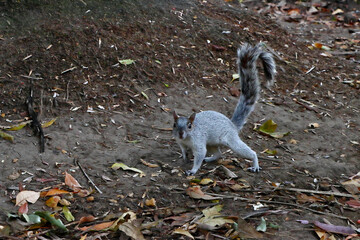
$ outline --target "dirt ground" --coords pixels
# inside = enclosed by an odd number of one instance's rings
[[[56,117],[55,123],[44,130],[46,142],[44,153],[39,153],[39,141],[29,126],[9,133],[14,136],[14,142],[0,139],[0,203],[1,207],[0,226],[10,225],[12,237],[24,234],[24,227],[8,223],[5,212],[18,212],[18,207],[13,203],[21,184],[25,190],[38,191],[63,184],[65,171],[69,172],[87,189],[93,188],[73,160],[78,159],[85,171],[103,193],[93,192],[94,201],[79,197],[72,199],[70,209],[76,220],[85,215],[100,216],[109,211],[116,215],[129,209],[135,212],[144,222],[162,219],[183,212],[200,212],[212,202],[193,199],[184,192],[192,183],[183,173],[192,167],[183,163],[178,147],[171,135],[172,109],[183,115],[190,115],[193,111],[212,110],[231,116],[238,98],[231,95],[230,88],[239,86],[232,78],[237,71],[235,65],[236,49],[245,42],[255,44],[262,41],[274,55],[278,71],[275,85],[269,89],[263,88],[261,98],[239,136],[258,153],[262,170],[258,173],[246,172],[251,162],[238,158],[226,149],[223,159],[217,163],[204,164],[195,177],[210,178],[219,183],[201,188],[204,192],[298,204],[322,212],[343,216],[356,223],[360,213],[344,203],[350,198],[318,196],[323,201],[301,202],[297,191],[271,191],[278,182],[282,187],[347,193],[341,183],[360,171],[360,123],[359,4],[326,5],[327,13],[307,14],[308,6],[289,2],[282,8],[277,5],[278,1],[269,4],[247,1],[243,4],[218,0],[198,1],[61,1],[55,4],[50,1],[36,2],[0,2],[0,126],[14,125],[27,118],[26,100],[31,80],[34,88],[34,100],[42,123]],[[263,215],[267,222],[276,223],[280,229],[269,229],[262,237],[268,239],[318,239],[313,227],[295,222],[300,219],[328,221],[336,225],[348,226],[350,222],[334,216],[318,214],[299,207],[277,204],[265,204],[270,212],[248,216],[255,212],[250,202],[225,197],[219,201],[224,205],[222,214],[245,218],[255,228]],[[174,228],[168,220],[145,233],[146,239],[187,239],[182,235],[171,235]],[[292,133],[282,138],[270,138],[253,129],[269,119],[278,124],[278,131]],[[131,167],[140,169],[147,175],[143,177],[128,171],[110,169],[114,162],[122,162]],[[52,210],[44,205],[46,198],[41,198],[34,204],[30,204],[29,211]],[[223,163],[240,177],[231,181],[218,167]],[[229,181],[246,182],[249,187],[235,191],[228,187]],[[214,230],[206,239],[222,239],[227,229]],[[102,239],[128,239],[124,233],[114,232]],[[340,7],[345,13],[335,21],[331,12]],[[156,201],[156,208],[143,205],[144,201],[153,197]],[[358,14],[354,23],[342,17],[346,13]],[[63,239],[80,239],[79,232],[72,231]],[[302,11],[296,16],[286,14],[294,5]],[[204,229],[191,232],[198,240],[205,236]],[[311,47],[315,42],[330,47],[331,51]],[[161,166],[152,169],[142,163],[141,159]],[[123,65],[118,60],[135,59],[133,64]],[[265,153],[265,149],[276,150],[275,157]]]

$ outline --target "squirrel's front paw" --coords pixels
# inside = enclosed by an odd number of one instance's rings
[[[255,172],[259,172],[261,168],[259,166],[257,167],[250,167],[249,166],[248,171],[255,173]]]
[[[195,172],[190,171],[192,170],[188,170],[186,171],[185,172],[186,177],[187,176],[191,176],[195,174]]]

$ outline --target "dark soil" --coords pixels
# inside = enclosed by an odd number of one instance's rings
[[[65,171],[70,172],[86,189],[92,187],[75,164],[74,159],[79,161],[87,173],[104,194],[93,193],[95,200],[90,202],[80,196],[73,199],[70,209],[76,220],[85,215],[100,216],[109,211],[116,215],[129,209],[137,213],[145,222],[176,215],[180,211],[198,212],[210,204],[206,201],[192,199],[185,192],[191,181],[182,173],[192,167],[183,163],[177,146],[168,129],[172,127],[172,109],[183,115],[190,115],[193,111],[212,110],[231,116],[238,98],[231,95],[229,89],[238,85],[238,81],[232,81],[232,75],[237,72],[235,63],[236,49],[245,42],[255,44],[261,41],[274,53],[278,72],[275,85],[270,89],[263,88],[261,98],[240,135],[245,142],[259,154],[262,171],[258,173],[247,172],[250,163],[228,152],[220,163],[204,164],[195,178],[209,177],[219,183],[214,187],[207,187],[202,191],[228,195],[235,193],[226,185],[228,178],[221,170],[209,171],[224,163],[251,187],[236,193],[243,197],[298,204],[323,212],[344,216],[355,222],[360,218],[357,211],[345,206],[346,198],[325,199],[325,203],[299,203],[297,192],[285,191],[269,193],[275,183],[300,189],[344,191],[340,183],[360,171],[359,135],[360,127],[359,115],[360,109],[359,91],[360,77],[358,4],[328,5],[322,7],[330,12],[307,15],[309,7],[288,3],[286,8],[254,1],[242,4],[217,0],[199,1],[126,1],[79,1],[0,2],[0,126],[14,125],[27,118],[26,100],[31,82],[34,88],[36,109],[42,122],[58,117],[54,125],[44,129],[46,141],[45,152],[39,154],[39,141],[30,127],[10,133],[15,137],[14,143],[0,139],[0,167],[1,210],[18,212],[13,201],[21,184],[24,189],[37,191],[63,183]],[[318,239],[311,227],[297,223],[298,219],[321,220],[325,218],[335,225],[348,225],[344,220],[285,205],[267,204],[271,210],[283,210],[276,214],[265,215],[266,220],[281,226],[278,230],[270,229],[263,237],[271,239]],[[250,202],[224,198],[220,201],[224,206],[223,215],[243,217],[254,211]],[[278,124],[278,131],[291,131],[289,135],[277,140],[260,134],[253,128],[270,118]],[[170,235],[175,228],[165,221],[145,235],[147,239],[177,239],[180,235]],[[133,173],[109,168],[117,161],[146,172],[146,176],[141,178]],[[340,7],[347,13],[357,16],[354,23],[340,17],[334,20],[331,12]],[[43,204],[47,199],[41,198],[28,211],[51,210]],[[24,232],[24,227],[11,225],[11,236],[19,236]],[[300,15],[293,19],[286,14],[292,6],[300,8]],[[156,199],[157,209],[140,204],[151,197]],[[255,227],[260,223],[260,214],[245,219]],[[321,43],[331,48],[330,52],[310,47],[314,43]],[[162,168],[148,168],[140,160],[159,164]],[[79,239],[78,233],[74,230],[65,239]],[[125,59],[135,60],[135,64],[123,65],[118,62]],[[277,150],[276,157],[264,153],[264,149]],[[107,237],[126,239],[119,231]],[[6,214],[1,214],[0,225],[6,226]],[[193,236],[204,236],[203,231],[198,230]],[[225,229],[214,232],[224,237]],[[310,128],[310,123],[318,123],[320,127]],[[10,177],[15,173],[21,173],[16,179]],[[54,179],[45,183],[38,179]]]

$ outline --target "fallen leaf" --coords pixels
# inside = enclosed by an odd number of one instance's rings
[[[116,170],[120,168],[126,171],[133,171],[139,173],[140,173],[140,177],[146,176],[146,174],[142,171],[136,168],[129,167],[123,163],[115,163],[110,167],[115,170]]]
[[[17,171],[14,172],[8,176],[8,179],[11,180],[15,180],[20,177],[20,173]]]
[[[40,192],[30,191],[25,190],[18,193],[16,197],[16,206],[20,206],[26,202],[34,203],[38,200],[40,196]]]
[[[63,231],[68,231],[67,229],[60,219],[57,219],[52,216],[51,213],[47,212],[48,211],[42,212],[38,211],[34,213],[43,218],[49,222],[50,222],[51,225],[56,227],[62,230]]]
[[[156,201],[153,197],[152,199],[148,199],[145,201],[145,205],[151,207],[156,207]]]
[[[0,137],[6,140],[13,142],[14,141],[14,137],[13,136],[6,133],[0,130]]]
[[[281,138],[291,133],[289,132],[275,132],[276,128],[277,130],[277,125],[272,119],[268,120],[260,126],[257,130],[266,135],[276,138]]]
[[[360,208],[360,201],[353,199],[350,200],[345,203],[354,208]]]
[[[186,193],[191,197],[195,199],[212,200],[217,200],[222,198],[216,197],[212,197],[214,196],[207,195],[202,192],[200,187],[198,186],[193,186],[195,187],[190,187],[186,189]]]
[[[23,204],[19,207],[18,212],[19,215],[26,214],[27,214],[29,209],[28,208],[28,204],[25,200],[24,204]]]
[[[199,218],[198,224],[202,224],[211,227],[208,229],[213,229],[211,230],[217,229],[223,226],[224,224],[229,223],[231,224],[234,223],[234,220],[221,216],[220,212],[222,209],[223,205],[216,205],[216,206],[209,208],[207,208],[202,211],[204,215],[204,217],[200,219]]]
[[[44,197],[49,196],[58,195],[70,193],[69,191],[59,189],[55,188],[53,189],[52,189],[46,192],[42,192],[42,197],[44,193]]]
[[[332,12],[332,15],[342,14],[345,12],[343,10],[338,8],[337,10],[336,8],[336,10]]]
[[[261,221],[259,225],[257,226],[256,230],[260,232],[266,232],[267,228],[266,226],[266,222],[264,218],[262,217],[261,216]]]
[[[65,184],[71,188],[73,190],[75,190],[79,188],[83,188],[82,187],[75,178],[66,172],[65,173]]]
[[[240,239],[259,239],[263,238],[263,234],[257,231],[256,230],[251,224],[247,223],[244,219],[240,218],[238,218],[237,223],[237,228],[231,239],[236,239],[236,237],[240,237]]]
[[[134,239],[139,240],[145,240],[145,239],[143,235],[140,230],[140,227],[136,227],[132,222],[125,222],[120,225],[119,225],[118,229],[123,232],[128,236]]]
[[[32,224],[30,225],[37,224],[41,223],[41,219],[38,215],[32,214],[23,214],[23,216],[27,223]]]
[[[68,222],[71,222],[75,220],[74,216],[73,216],[68,208],[69,207],[63,206],[62,211],[63,209],[63,213],[65,217]]]
[[[192,239],[194,239],[194,238],[189,231],[185,230],[181,228],[178,228],[174,230],[172,234],[172,235],[176,234],[180,234],[188,237]]]
[[[149,168],[154,168],[159,167],[159,165],[150,163],[142,159],[139,160],[146,166],[151,167]]]
[[[46,128],[52,125],[57,119],[58,118],[54,118],[49,121],[42,124],[41,123],[42,128]]]
[[[119,60],[119,63],[125,65],[129,65],[134,63],[135,61],[131,59],[125,59],[123,60]]]
[[[350,227],[342,226],[338,226],[329,224],[321,223],[318,221],[314,221],[314,225],[326,231],[326,232],[339,233],[337,234],[348,235],[354,234],[356,233],[355,230]]]
[[[320,198],[315,196],[309,196],[305,194],[301,193],[297,195],[297,201],[300,203],[304,203],[308,202],[312,203],[317,202],[321,202],[325,201]]]
[[[105,222],[98,224],[93,225],[80,228],[79,229],[79,230],[84,231],[98,231],[107,229],[112,226],[115,221],[111,221],[109,222]]]
[[[58,196],[54,196],[52,197],[51,197],[45,202],[46,206],[51,207],[49,208],[53,208],[57,207],[58,204],[61,198]]]
[[[1,129],[8,131],[16,131],[21,129],[27,125],[27,124],[31,122],[32,121],[28,121],[15,125],[7,127],[3,126],[0,126]]]
[[[81,217],[78,224],[79,225],[83,223],[92,222],[95,220],[95,217],[91,215],[89,215],[87,216]]]
[[[206,185],[214,182],[212,179],[208,178],[205,178],[201,179],[202,180],[198,183],[201,185]]]
[[[238,88],[234,86],[232,86],[229,90],[231,96],[233,96],[238,98],[240,96],[240,92]]]

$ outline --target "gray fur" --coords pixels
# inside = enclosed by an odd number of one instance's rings
[[[241,140],[238,134],[245,123],[248,116],[253,110],[255,104],[259,97],[260,87],[256,65],[256,60],[260,58],[263,64],[266,78],[269,83],[273,82],[276,71],[274,61],[271,54],[262,51],[259,45],[252,47],[246,44],[238,50],[238,58],[237,63],[239,68],[241,95],[231,120],[223,114],[213,111],[207,111],[201,112],[188,118],[179,116],[174,112],[174,122],[173,134],[182,151],[183,158],[187,161],[186,153],[187,149],[191,149],[194,156],[193,168],[185,173],[192,175],[196,173],[204,160],[207,162],[213,161],[221,157],[220,145],[228,147],[241,157],[251,159],[253,164],[249,170],[257,173],[260,169],[256,153]],[[206,157],[206,153],[213,156]]]

